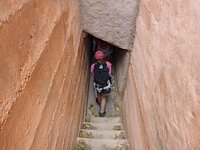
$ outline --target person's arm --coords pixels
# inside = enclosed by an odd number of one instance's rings
[[[109,71],[109,75],[111,75],[112,69],[112,64],[108,61],[106,61],[106,63],[108,67]]]
[[[108,61],[106,61],[107,66],[109,70],[110,79],[109,79],[112,85],[112,79],[111,75],[112,69],[112,64]]]
[[[90,68],[90,70],[93,77],[94,75],[94,64],[92,64]]]

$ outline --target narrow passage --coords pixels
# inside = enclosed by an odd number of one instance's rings
[[[111,92],[107,97],[106,112],[106,116],[104,117],[99,117],[99,112],[100,106],[96,103],[96,99],[93,87],[93,78],[91,74],[90,78],[89,89],[88,97],[87,110],[84,122],[82,122],[79,132],[79,133],[75,147],[75,150],[128,150],[128,140],[127,142],[125,131],[124,131],[122,119],[120,117],[120,113],[119,100],[117,96],[115,73],[115,67],[113,61],[115,60],[112,60],[112,83]],[[89,44],[88,49],[92,50],[92,43],[90,40]],[[92,53],[90,50],[91,62],[92,63],[93,59]]]

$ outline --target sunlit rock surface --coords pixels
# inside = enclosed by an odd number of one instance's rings
[[[67,1],[63,0],[56,1],[50,0],[20,0],[16,1],[6,0],[0,1],[0,85],[0,150],[27,150],[32,149],[36,150],[63,149],[72,149],[73,143],[78,132],[80,120],[83,114],[87,90],[86,86],[88,82],[88,59],[84,49],[81,25],[80,22],[78,2],[74,0]]]
[[[132,147],[139,150],[163,150],[196,150],[200,149],[200,108],[200,41],[199,43],[200,35],[200,1],[184,0],[179,1],[169,0],[162,1],[158,0],[141,0],[140,5],[139,17],[137,21],[137,26],[136,37],[130,65],[128,83],[124,99],[124,113],[127,118],[127,126],[130,132],[128,132],[131,139]]]

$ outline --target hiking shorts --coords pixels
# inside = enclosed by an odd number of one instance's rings
[[[109,79],[107,82],[107,85],[103,87],[101,87],[101,85],[94,82],[95,95],[97,96],[97,94],[101,94],[102,93],[107,95],[110,94],[111,90],[111,82]]]

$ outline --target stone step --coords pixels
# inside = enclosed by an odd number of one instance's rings
[[[89,130],[81,129],[79,132],[79,137],[84,138],[102,139],[126,139],[125,132],[124,130],[118,130],[120,131],[115,130],[117,131],[113,130],[109,131],[110,130]]]
[[[83,122],[81,125],[81,129],[94,130],[123,130],[123,126],[122,123],[115,123],[99,122]]]
[[[107,117],[109,118],[103,117],[92,117],[88,118],[85,118],[85,122],[91,122],[106,123],[121,123],[122,122],[120,118],[121,117]]]
[[[128,141],[124,139],[93,139],[81,138],[77,138],[77,141],[75,146],[75,150],[128,150]]]

